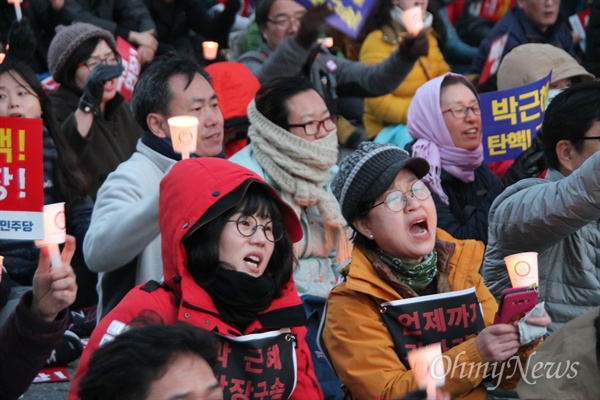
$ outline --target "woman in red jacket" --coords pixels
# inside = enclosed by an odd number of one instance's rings
[[[269,398],[320,399],[322,394],[314,373],[310,353],[305,338],[306,318],[292,278],[292,272],[295,262],[291,245],[302,237],[302,228],[293,210],[283,202],[272,188],[253,172],[226,160],[215,158],[200,158],[179,161],[160,184],[159,219],[162,237],[163,269],[164,278],[162,283],[151,281],[134,288],[100,323],[94,332],[80,362],[70,394],[71,399],[77,398],[78,380],[86,371],[89,357],[98,346],[123,332],[134,319],[148,318],[168,324],[184,321],[214,332],[219,339],[218,360],[215,371],[226,398],[249,396]]]

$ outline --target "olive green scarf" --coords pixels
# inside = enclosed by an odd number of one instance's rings
[[[396,277],[416,292],[419,292],[426,288],[433,280],[437,275],[437,252],[434,248],[431,253],[427,255],[421,263],[415,264],[411,264],[403,261],[377,248],[377,251],[380,258],[391,270]]]

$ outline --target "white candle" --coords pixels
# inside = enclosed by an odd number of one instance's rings
[[[11,3],[13,4],[15,8],[15,12],[17,21],[20,21],[22,17],[22,14],[20,4],[22,0],[8,0],[9,5]]]
[[[534,284],[538,285],[538,252],[526,252],[524,253],[519,253],[508,256],[504,258],[512,285],[514,287],[528,287]]]
[[[66,225],[64,207],[64,202],[44,205],[44,239],[35,241],[36,247],[48,247],[50,255],[51,265],[53,267],[62,267],[62,262],[58,245],[65,242],[66,238]]]
[[[417,36],[423,28],[423,21],[422,10],[420,6],[415,6],[403,11],[402,16],[402,20],[406,29],[411,36]]]
[[[174,150],[182,155],[182,159],[185,159],[189,158],[189,154],[196,151],[197,141],[197,133],[199,122],[198,118],[194,116],[188,116],[185,115],[181,116],[177,116],[169,118],[168,121],[172,143]]]
[[[206,60],[214,60],[217,56],[218,48],[219,46],[217,42],[211,41],[205,41],[203,42],[202,43],[203,51],[203,55]]]
[[[61,267],[62,265],[62,261],[59,246],[56,242],[45,247],[47,247],[48,248],[50,257],[51,265],[51,267]]]
[[[407,353],[408,361],[412,371],[418,387],[427,390],[428,400],[433,393],[433,399],[435,399],[436,387],[442,387],[445,383],[445,376],[443,362],[442,358],[441,343],[434,343],[424,347],[420,347]]]

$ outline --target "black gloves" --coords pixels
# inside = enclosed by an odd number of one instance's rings
[[[416,37],[406,35],[403,39],[400,45],[400,54],[404,60],[415,61],[420,57],[428,55],[429,46],[426,29],[422,29]]]
[[[92,70],[87,80],[84,90],[84,92],[79,101],[78,108],[87,113],[92,112],[97,115],[100,111],[100,106],[104,90],[104,84],[109,80],[121,75],[124,70],[122,64],[112,65],[100,64]]]
[[[296,40],[303,48],[308,49],[315,43],[319,32],[319,28],[324,24],[326,18],[334,12],[327,4],[321,4],[310,9],[304,14],[300,21],[300,25],[297,33]]]
[[[37,44],[35,34],[27,18],[23,16],[20,21],[14,21],[11,26],[7,39],[9,47],[6,56],[7,60],[9,59],[14,62],[20,61],[25,63],[30,64],[33,58],[34,52]]]
[[[542,141],[542,136],[541,132],[538,132],[531,146],[517,157],[513,163],[506,172],[502,180],[505,186],[507,187],[523,179],[533,177],[537,177],[543,170],[547,168],[546,161],[544,155]]]

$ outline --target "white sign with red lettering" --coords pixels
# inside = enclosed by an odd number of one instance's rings
[[[141,69],[136,48],[121,37],[117,37],[117,49],[122,59],[122,63],[124,68],[124,71],[119,80],[117,89],[125,99],[130,102],[134,87],[139,77]]]

